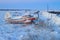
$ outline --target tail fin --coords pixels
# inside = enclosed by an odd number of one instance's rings
[[[5,19],[7,19],[11,17],[10,12],[7,12],[5,15]]]

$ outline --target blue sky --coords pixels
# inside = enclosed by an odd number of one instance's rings
[[[0,8],[12,8],[25,9],[33,9],[46,10],[47,9],[47,5],[48,3],[49,10],[59,10],[60,8],[60,0],[0,0]]]

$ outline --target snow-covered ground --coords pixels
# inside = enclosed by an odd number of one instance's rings
[[[50,22],[54,22],[56,25],[60,25],[60,17],[58,16],[56,15],[58,14],[55,14],[49,13],[45,11],[41,11],[43,12],[41,13],[43,17],[45,17],[47,21],[48,19],[53,20]]]
[[[60,25],[59,27],[60,23],[60,21],[59,23],[60,18],[54,14],[50,14],[50,13],[44,11],[43,13],[42,11],[39,17],[40,19],[39,18],[40,22],[42,22],[42,24],[40,23],[39,25],[31,24],[25,25],[27,24],[9,24],[3,22],[5,22],[4,19],[5,12],[0,12],[1,13],[0,16],[0,40],[60,40]]]

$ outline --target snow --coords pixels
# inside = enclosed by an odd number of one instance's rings
[[[2,21],[2,22],[0,22],[0,40],[60,40],[60,26],[57,25],[60,25],[59,20],[60,20],[59,17],[54,14],[52,14],[52,18],[50,18],[51,17],[51,14],[50,13],[49,14],[47,12],[43,12],[43,14],[42,15],[41,14],[39,18],[40,18],[40,21],[43,21],[43,23],[46,21],[46,23],[45,24],[47,24],[47,26],[42,26],[39,24],[39,25],[35,25],[35,24],[28,24],[27,26],[26,24],[4,24],[4,22],[2,20],[4,19],[2,19],[4,17],[3,14],[5,14],[5,13],[1,13],[1,15],[0,16],[1,18],[0,18],[1,20],[0,21]],[[51,19],[47,22],[47,19]],[[50,23],[50,26],[49,26],[48,22]],[[19,19],[19,17],[18,18]],[[2,15],[2,16],[1,15]],[[48,16],[49,15],[49,16]],[[55,24],[54,24],[55,23]],[[42,24],[43,25],[43,24]]]
[[[54,19],[55,24],[60,25],[60,17],[57,17],[57,15]]]
[[[51,18],[51,14],[45,11],[43,11],[42,14],[43,16],[50,19]]]
[[[25,15],[30,15],[30,12],[28,11],[23,14]]]
[[[42,15],[47,19],[53,20],[51,21],[53,22],[57,25],[60,25],[60,16],[59,18],[56,14],[52,14],[45,11],[44,12],[43,10]]]

